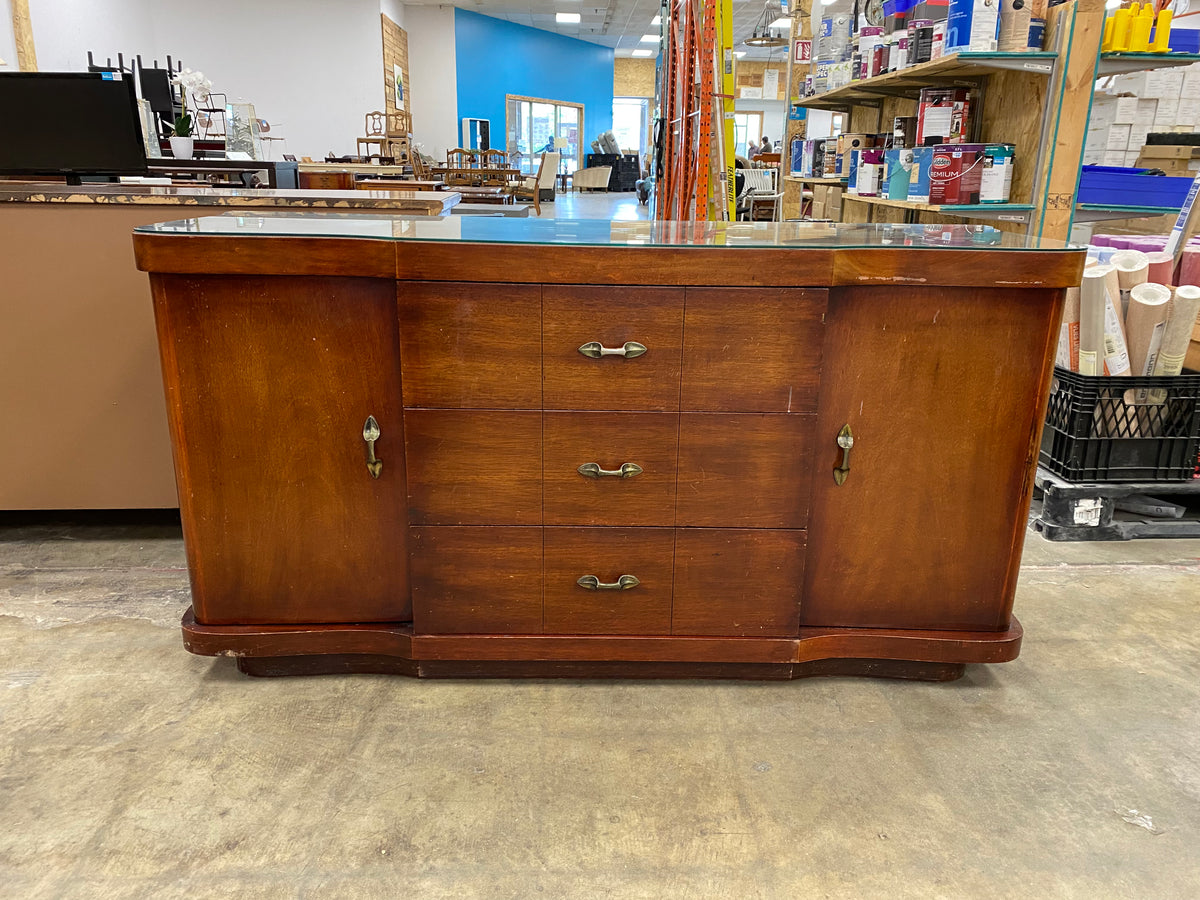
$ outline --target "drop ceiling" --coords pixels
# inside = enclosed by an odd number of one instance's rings
[[[655,0],[559,0],[532,0],[519,4],[513,0],[459,0],[453,6],[520,24],[588,41],[612,48],[618,57],[629,57],[635,49],[658,49],[656,44],[640,42],[643,35],[658,34],[658,27],[650,24],[654,17],[660,13],[660,4]],[[787,47],[770,50],[745,46],[742,42],[750,36],[764,8],[764,0],[733,0],[735,50],[745,53],[747,59],[776,59],[786,63]],[[555,21],[556,12],[577,12],[582,20],[576,24],[560,24]],[[412,5],[438,5],[435,0],[426,4],[419,0],[405,0]],[[772,8],[779,11],[780,5],[776,1]]]

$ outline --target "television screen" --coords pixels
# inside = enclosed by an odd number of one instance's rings
[[[132,79],[120,73],[0,73],[0,167],[2,174],[56,175],[100,175],[145,174],[147,167],[139,114]]]

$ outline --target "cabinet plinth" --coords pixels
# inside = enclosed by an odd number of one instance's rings
[[[1064,289],[1078,277],[1082,253],[920,248],[901,261],[894,246],[729,248],[532,245],[506,248],[484,241],[436,242],[342,239],[331,222],[324,238],[137,233],[138,265],[150,271],[194,602],[182,626],[191,653],[235,656],[246,673],[386,672],[431,677],[493,676],[790,678],[840,673],[945,680],[961,675],[963,664],[1015,659],[1022,635],[1011,609]],[[608,253],[624,281],[594,279]],[[364,245],[395,247],[394,272]],[[319,249],[296,276],[293,247],[306,254],[316,239]],[[722,261],[707,283],[695,266]]]

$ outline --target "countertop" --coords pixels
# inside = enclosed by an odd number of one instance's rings
[[[212,188],[204,187],[119,184],[91,184],[79,186],[14,182],[0,183],[0,202],[223,207],[259,207],[301,209],[373,209],[397,212],[414,212],[434,215],[446,212],[461,201],[461,195],[452,191],[289,190]]]

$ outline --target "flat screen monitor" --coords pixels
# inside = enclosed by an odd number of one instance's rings
[[[120,73],[0,73],[0,162],[0,173],[26,175],[65,175],[76,183],[80,175],[145,175],[147,166],[139,113],[132,78]]]

